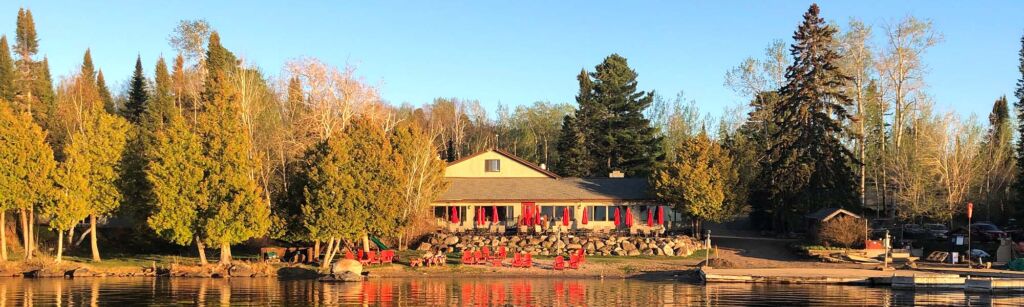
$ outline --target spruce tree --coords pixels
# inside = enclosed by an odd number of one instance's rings
[[[587,176],[606,176],[609,172],[617,170],[625,172],[629,176],[645,176],[650,174],[657,163],[664,159],[660,138],[643,113],[653,103],[653,94],[637,90],[636,72],[629,67],[625,58],[613,53],[596,66],[594,72],[589,74],[584,70],[578,76],[580,87],[576,100],[579,105],[572,124],[584,135],[580,144],[572,145],[571,135],[560,135],[562,146],[577,146],[576,151],[587,151],[586,161],[570,161],[574,169],[581,169],[585,164]],[[563,122],[563,131],[567,128]]]
[[[124,107],[124,115],[128,120],[134,124],[138,124],[140,118],[146,107],[145,105],[148,99],[148,93],[146,87],[146,79],[144,74],[140,55],[137,59],[134,72],[129,84],[128,97]]]
[[[6,104],[13,101],[17,92],[16,85],[17,73],[15,69],[11,51],[9,47],[6,35],[0,36],[0,99],[4,99]]]
[[[842,73],[836,64],[839,59],[833,39],[836,29],[828,25],[819,16],[819,7],[813,3],[793,36],[795,42],[790,49],[795,62],[787,68],[786,83],[780,91],[782,98],[772,117],[779,129],[773,136],[774,141],[770,150],[770,166],[764,170],[763,182],[770,182],[769,200],[775,205],[776,221],[786,230],[787,225],[782,224],[791,212],[807,213],[823,207],[845,207],[855,204],[857,200],[854,174],[850,166],[859,163],[843,143],[849,135],[842,124],[852,119],[846,108],[851,105],[851,99],[845,95],[843,88],[850,78]]]
[[[96,82],[96,70],[92,61],[90,48],[86,50],[83,56],[83,62],[81,66],[81,76],[91,83]]]
[[[211,33],[207,50],[207,56],[205,60],[207,72],[205,83],[205,89],[203,95],[205,100],[212,100],[215,94],[212,90],[221,87],[220,83],[228,82],[227,79],[231,70],[235,69],[237,62],[235,55],[221,45],[219,34],[215,31]]]
[[[587,137],[577,124],[578,120],[571,115],[566,115],[563,119],[562,127],[559,139],[556,148],[560,153],[560,157],[555,166],[555,170],[562,176],[575,177],[587,177],[590,173],[590,166],[591,158],[586,147],[586,143]]]
[[[102,101],[104,108],[108,113],[115,114],[119,114],[118,108],[109,89],[106,84],[104,76],[102,70],[98,70],[96,77],[96,83],[99,95]]]
[[[1017,174],[1014,186],[1018,196],[1016,210],[1018,214],[1024,217],[1024,197],[1019,196],[1024,194],[1024,36],[1022,36],[1020,41],[1021,43],[1021,48],[1019,52],[1019,58],[1018,71],[1020,75],[1016,83],[1015,96],[1018,99],[1014,103],[1017,121],[1017,130],[1018,136],[1016,146],[1016,156]]]
[[[33,115],[34,119],[40,122],[43,117],[44,109],[42,102],[38,97],[39,93],[35,92],[38,82],[34,82],[40,78],[38,66],[33,57],[38,51],[38,40],[35,29],[34,21],[30,11],[23,8],[18,11],[14,50],[18,57],[16,64],[18,73],[17,79],[17,98],[15,101],[18,105],[18,110],[26,111]]]

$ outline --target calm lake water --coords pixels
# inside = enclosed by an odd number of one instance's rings
[[[5,306],[77,306],[194,305],[351,305],[374,306],[698,306],[792,306],[818,305],[841,306],[970,305],[1024,306],[1024,295],[979,295],[960,292],[916,292],[894,291],[884,288],[845,286],[761,285],[736,284],[703,286],[683,283],[630,280],[520,279],[454,279],[434,278],[410,279],[379,279],[361,283],[321,283],[314,281],[281,281],[274,279],[169,279],[165,278],[129,279],[30,279],[10,278],[0,280],[0,301]]]

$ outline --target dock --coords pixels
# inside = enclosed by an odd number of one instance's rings
[[[1017,273],[996,274],[990,270],[983,272],[951,271],[928,271],[908,270],[884,271],[873,269],[838,268],[832,269],[791,268],[734,269],[701,268],[699,273],[701,280],[706,283],[743,283],[812,284],[871,285],[890,286],[895,289],[922,291],[939,290],[960,290],[970,292],[994,293],[1013,292],[1024,292],[1024,278],[1019,278]],[[976,275],[989,276],[1010,276],[1008,277],[980,277]]]

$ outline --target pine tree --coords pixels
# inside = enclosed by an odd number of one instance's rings
[[[136,60],[135,69],[129,85],[128,98],[124,107],[124,115],[132,124],[138,124],[140,118],[146,107],[146,103],[148,99],[148,93],[146,87],[146,80],[143,69],[140,55]]]
[[[590,167],[591,158],[587,149],[586,144],[587,137],[577,124],[578,120],[570,115],[566,115],[563,119],[562,127],[559,139],[556,147],[560,154],[560,159],[556,162],[555,169],[561,176],[576,177],[587,177],[590,173],[591,165]]]
[[[986,219],[991,220],[994,206],[998,211],[994,216],[1001,218],[1009,216],[1005,206],[1011,195],[1009,187],[1012,182],[1014,156],[1012,144],[1013,134],[1007,100],[1004,95],[995,101],[989,117],[989,128],[981,144],[981,153],[980,157],[986,163],[980,163],[983,173],[980,184],[981,193],[986,201],[984,211]]]
[[[106,84],[104,76],[102,70],[98,70],[96,78],[96,83],[99,95],[102,101],[104,108],[108,113],[113,114],[119,114],[118,108],[109,89]]]
[[[45,141],[46,135],[40,126],[35,123],[27,113],[15,114],[7,101],[0,101],[0,141],[0,161],[4,161],[0,166],[0,225],[7,225],[6,220],[8,210],[31,208],[49,202],[52,195],[53,185],[52,173],[56,165],[51,148]],[[7,261],[7,227],[0,227],[0,260]]]
[[[38,51],[38,40],[35,29],[34,21],[30,11],[23,8],[19,10],[17,18],[16,37],[14,50],[18,57],[16,64],[18,73],[17,82],[17,98],[15,101],[19,106],[18,110],[23,110],[29,112],[37,122],[41,122],[42,115],[45,111],[41,100],[36,97],[40,94],[35,91],[38,83],[34,81],[41,78],[37,75],[39,71],[33,57]]]
[[[584,143],[573,145],[567,138],[571,136],[563,134],[559,142],[564,146],[577,146],[576,151],[587,151],[587,161],[570,161],[574,169],[579,169],[583,164],[588,167],[586,176],[603,176],[614,170],[622,171],[631,176],[645,176],[651,173],[656,164],[664,158],[660,137],[655,134],[655,130],[643,113],[653,101],[653,93],[637,92],[636,72],[629,68],[626,59],[616,54],[612,54],[596,67],[593,73],[582,71],[578,77],[580,85],[580,91],[576,98],[579,107],[575,115],[573,125],[582,132]],[[563,132],[566,126],[563,122]]]
[[[785,86],[779,91],[783,99],[774,112],[773,119],[780,129],[773,136],[774,141],[770,151],[770,166],[764,170],[763,182],[771,182],[770,200],[776,207],[776,221],[781,223],[789,212],[808,212],[825,207],[845,207],[855,204],[857,199],[854,174],[850,166],[858,163],[853,155],[843,144],[848,135],[842,123],[852,119],[846,108],[851,105],[851,99],[845,95],[843,88],[850,78],[842,73],[836,64],[840,57],[835,50],[833,39],[836,29],[826,24],[820,16],[817,4],[812,4],[794,35],[794,43],[790,49],[795,61],[787,70]]]
[[[17,92],[16,84],[17,74],[11,52],[8,43],[6,35],[0,36],[0,99],[2,99],[9,103],[13,101]]]
[[[211,90],[221,88],[220,83],[228,82],[228,72],[236,68],[237,62],[235,55],[221,45],[219,34],[215,31],[210,34],[208,49],[207,47],[206,66],[207,72],[206,76],[204,93],[203,95],[205,100],[212,100],[216,93]]]
[[[38,105],[36,108],[41,111],[37,113],[33,113],[37,119],[41,119],[54,109],[54,104],[56,95],[53,86],[52,78],[48,63],[48,58],[44,57],[42,61],[33,64],[34,68],[33,87],[32,92]]]

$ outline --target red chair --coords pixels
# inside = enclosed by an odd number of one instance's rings
[[[368,264],[370,259],[367,257],[363,250],[358,250],[357,259],[361,264],[366,265]]]
[[[523,258],[522,258],[520,253],[515,253],[514,256],[512,264],[513,267],[521,267],[523,263]]]
[[[503,259],[507,258],[507,252],[506,247],[502,246],[498,248],[497,256],[498,258]]]
[[[584,249],[580,249],[577,253],[578,262],[582,263],[585,262],[586,256],[585,250]]]
[[[346,251],[343,258],[351,260],[355,260],[355,256],[351,251],[347,250]]]
[[[553,265],[553,269],[556,270],[564,270],[565,266],[565,262],[563,256],[557,256],[554,260]]]
[[[489,260],[492,259],[493,255],[492,257],[491,251],[488,246],[483,246],[482,249],[483,256],[485,260]]]
[[[393,263],[395,255],[395,251],[393,250],[386,250],[381,252],[380,263],[386,263],[390,264]]]
[[[379,254],[378,253],[373,251],[369,251],[368,254],[368,263],[371,264],[379,264],[381,263],[381,259]]]
[[[523,267],[528,268],[532,267],[533,265],[532,259],[532,255],[528,253],[527,252],[524,256],[523,262]]]
[[[484,255],[482,251],[478,250],[474,252],[474,262],[477,264],[484,264],[488,260],[486,256]]]
[[[475,259],[473,255],[472,251],[464,251],[461,257],[461,260],[462,264],[471,265],[471,264],[475,264]]]
[[[570,255],[569,264],[569,268],[572,269],[579,269],[580,265],[580,257],[577,255]]]

